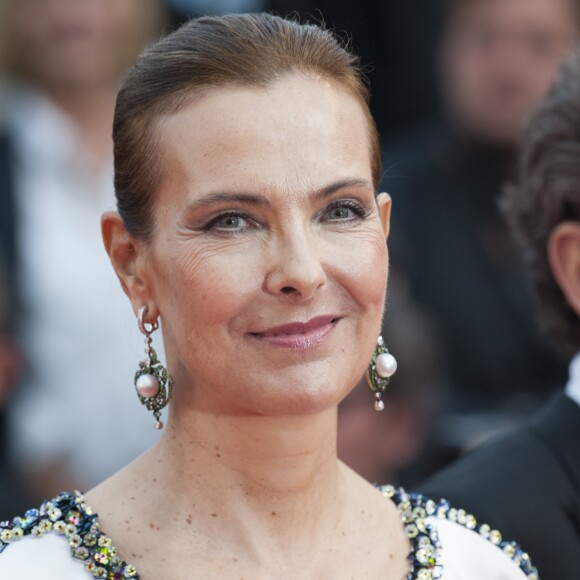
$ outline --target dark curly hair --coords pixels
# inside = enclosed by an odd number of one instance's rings
[[[518,184],[507,187],[502,200],[502,209],[524,251],[525,258],[531,270],[538,306],[540,321],[551,337],[557,340],[558,344],[571,353],[577,352],[580,345],[580,317],[570,306],[555,279],[550,267],[548,255],[548,244],[551,233],[557,225],[565,221],[580,221],[580,45],[563,69],[557,82],[551,92],[530,117],[522,134],[518,173]]]

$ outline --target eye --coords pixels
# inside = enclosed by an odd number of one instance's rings
[[[247,229],[251,226],[251,222],[249,218],[242,214],[234,212],[229,212],[220,215],[211,220],[205,227],[206,230],[212,230],[220,232],[238,232]]]
[[[242,225],[243,219],[238,215],[228,215],[220,217],[214,224],[214,228],[215,227],[222,229],[238,229]]]
[[[329,204],[322,215],[322,219],[328,221],[351,221],[363,219],[366,215],[366,210],[359,202],[352,200],[339,200]]]
[[[340,220],[347,219],[353,217],[353,212],[351,208],[345,207],[337,207],[330,209],[327,213],[327,217],[330,219],[335,219]]]

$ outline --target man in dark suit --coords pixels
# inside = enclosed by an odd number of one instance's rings
[[[534,282],[540,319],[551,336],[574,357],[570,366],[570,376],[564,392],[557,394],[546,407],[523,428],[481,446],[418,487],[418,491],[436,499],[443,497],[501,531],[506,538],[518,541],[529,553],[543,580],[577,580],[580,576],[580,48],[565,68],[558,83],[530,120],[523,136],[519,170],[519,184],[506,192],[503,205],[507,218],[524,249]]]

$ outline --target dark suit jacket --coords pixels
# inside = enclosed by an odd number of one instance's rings
[[[417,491],[435,499],[446,498],[456,507],[460,507],[472,513],[477,519],[498,529],[506,539],[518,541],[530,555],[534,564],[539,570],[541,580],[578,580],[580,576],[580,408],[563,393],[558,395],[526,426],[479,447],[417,487]]]

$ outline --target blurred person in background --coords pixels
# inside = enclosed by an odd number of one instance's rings
[[[408,276],[413,298],[433,317],[448,373],[449,395],[447,409],[456,413],[455,420],[448,416],[441,430],[442,445],[455,447],[472,444],[494,429],[501,430],[538,406],[565,377],[565,364],[551,352],[534,330],[531,297],[527,288],[524,267],[496,206],[503,182],[512,175],[518,129],[527,114],[549,90],[563,61],[571,52],[579,33],[579,4],[576,0],[448,0],[445,26],[440,45],[439,59],[443,112],[440,118],[426,122],[397,141],[384,144],[384,188],[392,194],[394,202],[392,260],[396,269]]]
[[[480,447],[425,483],[418,486],[419,490],[436,498],[443,496],[469,510],[479,519],[500,527],[503,533],[516,535],[538,566],[543,580],[572,580],[577,578],[580,567],[580,70],[580,49],[578,49],[554,90],[533,116],[524,134],[520,159],[518,186],[509,188],[504,199],[505,213],[522,245],[534,281],[540,322],[566,355],[573,356],[565,392],[559,392],[526,426]]]
[[[9,453],[24,477],[23,486],[34,496],[44,496],[64,487],[92,485],[146,449],[153,440],[145,413],[130,406],[110,405],[110,397],[132,400],[132,386],[115,377],[127,376],[142,342],[131,321],[131,311],[122,299],[101,244],[99,221],[102,211],[114,207],[111,128],[116,95],[126,71],[149,38],[159,29],[159,6],[155,0],[4,0],[1,29],[4,76],[0,125],[1,166],[5,168],[0,189],[2,257],[6,264],[11,320],[2,340],[17,340],[26,362],[22,384],[7,411]],[[92,436],[84,438],[87,421],[102,429],[100,441]]]

